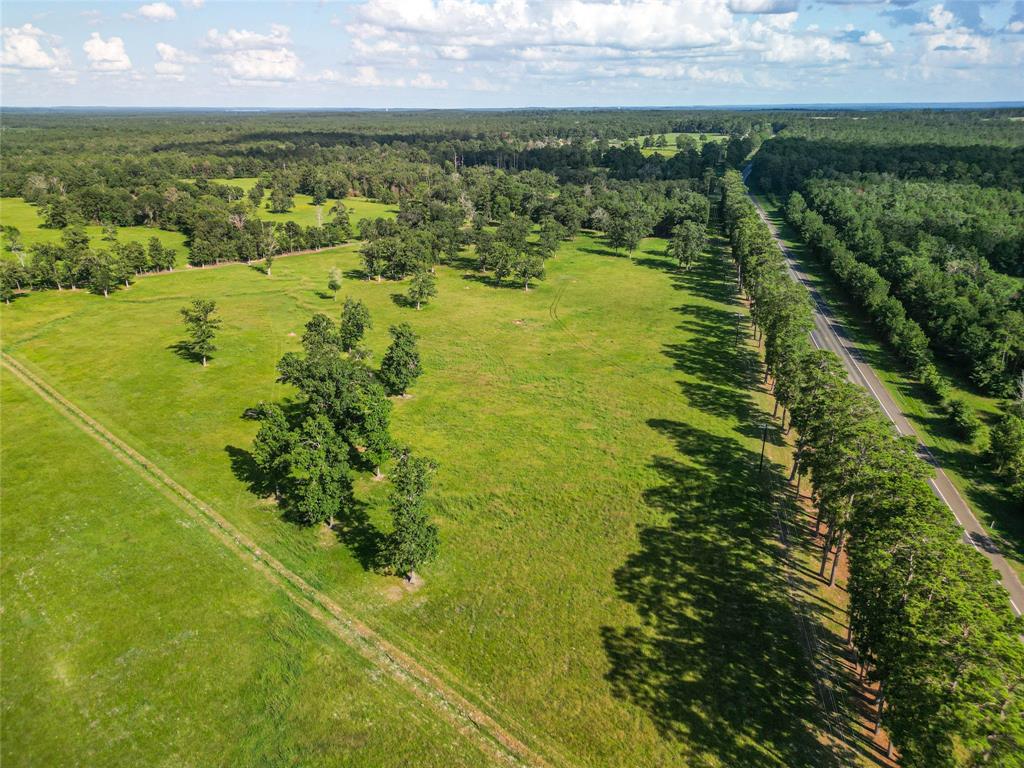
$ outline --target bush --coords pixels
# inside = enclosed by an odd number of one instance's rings
[[[968,404],[960,398],[950,398],[946,403],[946,412],[957,434],[965,441],[972,442],[976,437],[981,428],[981,423],[977,416]]]

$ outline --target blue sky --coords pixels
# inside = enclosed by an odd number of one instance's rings
[[[7,106],[454,107],[922,102],[1022,100],[1024,88],[1024,0],[488,0],[314,0],[287,2],[229,2],[221,0],[165,0],[154,2],[5,2],[2,6],[2,103]]]

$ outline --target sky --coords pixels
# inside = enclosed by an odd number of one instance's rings
[[[499,0],[318,0],[271,2],[212,0],[159,0],[155,2],[21,2],[5,0],[0,7],[0,105],[9,106],[444,108],[1017,101],[1024,100],[1024,0]]]

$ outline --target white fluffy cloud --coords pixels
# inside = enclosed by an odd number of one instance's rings
[[[732,12],[737,13],[766,14],[794,12],[798,10],[798,0],[729,0],[729,8]]]
[[[185,65],[198,62],[197,58],[167,43],[159,42],[155,47],[160,60],[154,64],[154,70],[158,77],[180,81],[184,79]]]
[[[963,67],[988,63],[992,58],[993,52],[989,38],[973,33],[969,28],[956,25],[956,16],[940,4],[930,7],[928,14],[928,21],[915,25],[914,32],[923,37],[925,50],[921,60],[927,71],[934,67]]]
[[[143,5],[138,9],[137,14],[140,18],[152,21],[168,21],[176,19],[176,12],[173,7],[164,2],[156,2]]]
[[[447,80],[436,80],[431,74],[423,72],[408,82],[409,86],[414,88],[427,89],[444,89],[448,87]]]
[[[270,49],[261,48],[235,51],[217,56],[217,60],[221,63],[230,81],[236,83],[275,83],[296,80],[300,76],[301,62],[294,52],[286,48]]]
[[[47,69],[55,69],[58,65],[57,56],[52,49],[48,52],[44,46],[45,33],[29,22],[20,27],[3,27],[2,32],[2,52],[0,52],[0,61],[5,68],[34,70]]]
[[[220,69],[232,84],[271,84],[297,80],[302,76],[302,62],[292,49],[292,41],[289,27],[279,24],[272,24],[268,33],[232,28],[223,33],[216,29],[210,29],[206,36],[205,45],[216,52],[213,58],[221,65]]]
[[[233,28],[223,33],[211,28],[206,35],[206,43],[208,47],[224,51],[279,48],[291,45],[290,29],[286,25],[272,24],[270,34],[265,34],[244,29],[238,30]]]
[[[197,9],[203,7],[205,0],[181,0],[181,3],[184,7],[192,9]]]
[[[83,49],[89,62],[90,69],[97,72],[123,72],[131,69],[132,65],[125,49],[123,40],[119,37],[113,36],[105,40],[95,31],[83,45]]]
[[[599,0],[595,2],[572,0],[557,3],[496,0],[492,3],[481,0],[369,0],[355,9],[356,22],[348,27],[354,35],[364,34],[374,37],[397,35],[413,36],[438,45],[493,48],[532,45],[602,45],[629,48],[689,48],[713,45],[727,39],[732,17],[725,0],[692,0],[685,4],[663,0]]]

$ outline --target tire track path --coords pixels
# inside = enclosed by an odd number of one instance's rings
[[[196,521],[247,564],[259,571],[311,617],[348,645],[373,666],[385,673],[491,757],[504,764],[544,768],[550,764],[518,738],[406,653],[390,643],[365,624],[347,613],[334,601],[266,552],[219,513],[196,497],[157,466],[121,440],[8,353],[0,353],[0,362],[8,371],[66,418]]]

